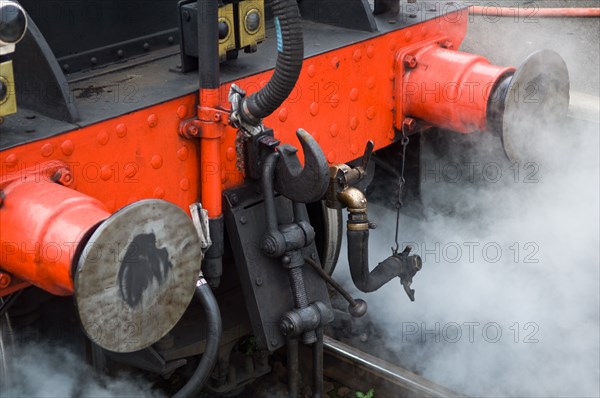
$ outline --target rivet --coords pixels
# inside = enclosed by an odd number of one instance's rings
[[[428,32],[428,28],[425,26],[424,25],[421,29],[421,34],[422,36],[426,36]]]
[[[373,106],[372,106],[367,109],[367,117],[369,120],[373,120],[375,118],[376,114],[376,108]]]
[[[221,181],[224,185],[229,179],[229,177],[227,172],[226,171],[225,167],[222,167],[221,172]]]
[[[310,107],[310,112],[312,116],[316,116],[317,115],[319,111],[319,107],[318,103],[314,102],[313,102]]]
[[[124,54],[124,51],[120,49],[120,50],[117,51],[117,55],[119,58],[123,58]]]
[[[106,145],[109,140],[109,135],[107,131],[105,130],[103,130],[97,134],[97,140],[98,144],[102,145]]]
[[[246,224],[247,222],[247,217],[245,216],[241,216],[240,219],[240,223],[242,224]]]
[[[354,142],[351,146],[351,150],[353,154],[357,154],[358,152],[358,147]]]
[[[174,38],[173,36],[169,36],[168,38],[168,42],[169,44],[173,44],[174,42]]]
[[[449,40],[447,40],[440,44],[442,45],[439,45],[443,48],[451,50],[454,49],[454,44]]]
[[[309,77],[313,78],[316,74],[316,67],[314,65],[310,65],[308,68],[308,73]]]
[[[395,134],[393,130],[389,132],[388,133],[388,139],[393,141],[395,137]]]
[[[131,164],[131,165],[125,168],[125,176],[128,178],[133,178],[137,173],[138,168],[137,165],[133,166],[133,164]]]
[[[164,188],[160,187],[158,187],[154,189],[153,196],[158,199],[163,199],[165,196],[165,192]]]
[[[407,42],[411,41],[413,35],[412,30],[411,32],[410,30],[406,32],[404,36],[405,41],[407,41]]]
[[[375,54],[375,49],[373,45],[369,45],[366,52],[368,57],[371,58],[373,58]]]
[[[339,128],[338,124],[335,123],[331,125],[330,129],[330,133],[332,137],[336,137],[339,133]]]
[[[331,151],[328,155],[327,158],[329,163],[334,163],[336,159],[336,155],[335,152]]]
[[[143,49],[146,51],[148,51],[150,48],[149,42],[148,44],[147,42],[143,44]]]
[[[358,128],[359,124],[359,119],[355,116],[353,116],[350,121],[350,127],[352,130],[356,130]]]
[[[162,167],[163,163],[163,159],[160,155],[157,155],[153,156],[150,162],[151,166],[155,169],[158,169]]]
[[[263,280],[259,277],[258,276],[255,280],[256,285],[258,286],[262,286],[263,284]]]
[[[340,61],[338,57],[333,57],[332,62],[332,66],[334,69],[338,69],[340,65]]]
[[[190,183],[189,179],[185,178],[182,178],[180,182],[180,189],[183,191],[188,191],[190,188]]]
[[[127,127],[125,124],[121,123],[122,124],[118,124],[116,128],[116,132],[118,137],[123,138],[127,135]]]
[[[6,157],[5,162],[8,165],[6,166],[12,167],[16,165],[18,160],[17,155],[14,154],[10,154]]]
[[[178,107],[177,112],[179,119],[183,119],[187,116],[188,108],[184,105],[182,105]]]
[[[338,107],[340,102],[339,97],[337,94],[335,94],[331,97],[330,102],[332,108],[336,108]]]
[[[362,58],[362,51],[359,49],[358,49],[354,52],[353,57],[355,62],[359,62]]]
[[[178,159],[182,161],[183,161],[187,160],[189,155],[189,151],[187,147],[186,146],[182,146],[177,152]]]
[[[389,74],[389,79],[390,81],[394,81],[395,79],[395,74],[394,69],[390,69]]]
[[[359,90],[357,88],[353,88],[350,92],[350,98],[352,101],[356,101],[358,98],[359,94]]]
[[[236,149],[233,147],[229,147],[226,151],[226,157],[228,161],[234,161],[236,158],[237,152],[236,154]]]
[[[153,128],[157,126],[158,122],[158,116],[157,118],[156,114],[152,114],[148,117],[147,122],[149,126],[149,127]]]
[[[90,62],[92,65],[96,65],[98,61],[96,57],[92,57],[90,60]]]
[[[370,90],[371,89],[375,88],[376,84],[376,80],[374,76],[372,76],[368,78],[367,82],[367,86]]]
[[[395,39],[391,39],[393,40],[390,40],[389,47],[391,51],[394,51],[396,49],[397,45],[397,43]]]
[[[48,157],[52,155],[54,151],[54,145],[50,143],[45,143],[41,148],[41,155],[44,157]]]
[[[284,107],[280,110],[278,115],[279,119],[281,122],[285,122],[288,119],[289,113],[288,109]]]
[[[4,289],[11,285],[12,280],[11,276],[9,274],[0,272],[0,289]]]
[[[74,145],[72,141],[70,140],[65,140],[61,145],[61,149],[62,153],[66,156],[70,156],[74,151]]]
[[[101,168],[100,172],[100,176],[102,180],[106,181],[110,180],[113,174],[112,168],[110,167],[111,166],[105,165]]]

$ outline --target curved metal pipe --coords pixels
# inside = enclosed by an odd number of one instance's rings
[[[219,307],[211,289],[203,277],[198,282],[196,290],[196,296],[200,301],[207,317],[207,329],[206,348],[194,373],[190,379],[174,396],[174,398],[184,398],[197,396],[208,379],[217,361],[221,335],[222,333],[222,325]]]
[[[530,7],[531,12],[527,15],[532,18],[539,17],[600,17],[600,8],[536,8]],[[468,12],[472,15],[480,15],[488,17],[515,17],[515,7],[496,7],[492,6],[488,7],[478,6],[471,6]]]
[[[410,299],[414,302],[414,292],[409,289],[412,278],[417,271],[421,269],[422,264],[421,259],[418,255],[409,256],[407,251],[400,254],[394,254],[383,261],[370,272],[368,247],[369,241],[369,224],[367,212],[367,200],[363,192],[356,188],[350,187],[338,194],[338,199],[343,205],[348,207],[349,214],[347,224],[348,252],[348,259],[352,280],[358,289],[366,293],[375,291],[391,280],[396,277],[400,278]]]

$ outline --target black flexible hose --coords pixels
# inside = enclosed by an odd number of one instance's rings
[[[299,8],[296,0],[271,0],[275,23],[277,38],[278,56],[273,76],[264,88],[244,99],[240,112],[243,119],[250,124],[257,125],[261,120],[274,112],[289,96],[297,81],[303,64],[304,54],[303,32]]]
[[[194,373],[190,379],[174,396],[174,398],[196,397],[210,376],[213,369],[217,361],[221,335],[222,333],[222,325],[219,307],[211,289],[207,282],[201,278],[196,289],[196,296],[200,301],[204,309],[207,319],[207,329],[206,348]]]

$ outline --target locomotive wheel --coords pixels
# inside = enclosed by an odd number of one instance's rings
[[[315,241],[323,269],[330,275],[334,272],[339,257],[343,233],[342,210],[330,209],[326,207],[324,200],[307,205],[307,208],[311,223],[315,229],[316,234]]]

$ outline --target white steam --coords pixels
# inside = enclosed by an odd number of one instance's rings
[[[0,392],[1,398],[18,397],[155,397],[162,397],[160,393],[151,389],[151,385],[135,376],[129,375],[121,375],[115,378],[97,375],[88,364],[84,363],[82,359],[66,348],[47,345],[40,345],[30,344],[17,350],[17,355],[12,356],[10,364],[10,371],[8,382],[8,388]]]
[[[401,241],[413,244],[424,261],[423,268],[413,280],[417,301],[411,303],[397,281],[392,281],[378,292],[367,295],[354,291],[355,296],[367,299],[372,319],[383,327],[387,335],[384,350],[394,353],[397,361],[436,382],[459,392],[478,397],[600,397],[600,259],[599,208],[600,155],[599,124],[570,121],[536,143],[536,159],[512,165],[504,159],[499,139],[487,134],[472,135],[469,156],[436,157],[429,153],[426,163],[430,173],[422,176],[427,217],[417,220],[403,215],[400,229]],[[371,205],[368,216],[380,226],[370,235],[370,267],[390,256],[394,233],[395,211]],[[499,53],[519,46],[519,40],[502,43],[509,38],[497,32],[483,41],[492,39]],[[575,70],[590,69],[591,87],[598,84],[598,51],[585,57],[596,60],[594,64],[576,65]],[[351,283],[343,258],[334,275]],[[530,34],[523,36],[514,25],[512,37],[536,41]],[[548,40],[552,40],[551,31],[537,31]],[[460,166],[462,174],[456,179],[456,165]],[[523,126],[523,134],[527,134],[529,126]],[[470,155],[473,165],[465,164]],[[572,47],[562,53],[573,53]]]

